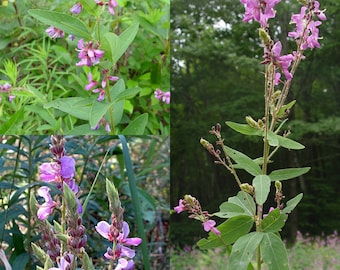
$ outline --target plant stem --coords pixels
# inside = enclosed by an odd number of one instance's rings
[[[113,109],[112,104],[109,108],[110,121],[111,131],[112,136],[114,133],[114,124]],[[106,79],[106,93],[108,98],[108,102],[110,103],[112,102],[110,93],[109,82],[107,78]]]

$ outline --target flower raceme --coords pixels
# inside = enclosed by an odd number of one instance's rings
[[[79,52],[78,57],[81,60],[75,65],[78,66],[89,66],[94,65],[99,63],[104,54],[104,51],[98,49],[99,45],[98,43],[94,43],[91,41],[84,43],[84,39],[79,39],[77,47],[78,47],[77,51]]]
[[[175,212],[179,214],[180,213],[184,211],[188,211],[189,215],[189,219],[190,218],[196,219],[202,222],[202,226],[206,232],[212,231],[215,235],[219,236],[220,235],[220,231],[216,228],[215,229],[216,222],[213,220],[209,219],[210,215],[208,212],[202,210],[201,206],[198,200],[190,195],[186,195],[185,194],[184,199],[180,199],[179,202],[178,206],[174,207]]]

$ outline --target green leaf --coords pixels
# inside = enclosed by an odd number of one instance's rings
[[[221,232],[220,237],[217,237],[214,233],[210,232],[208,239],[204,238],[200,240],[197,244],[202,250],[207,249],[216,248],[216,247],[228,245],[233,243],[240,237],[245,234],[249,232],[253,225],[253,219],[248,216],[237,216],[229,219],[218,226],[217,225],[217,229]]]
[[[225,202],[220,205],[220,211],[216,213],[212,214],[221,218],[230,218],[236,216],[242,215],[246,215],[246,213],[244,209],[240,206],[233,203],[227,202]]]
[[[0,134],[4,135],[12,133],[12,134],[16,133],[14,132],[18,127],[19,129],[21,125],[24,118],[24,109],[23,107],[20,109],[9,118],[5,123],[1,123],[0,128]]]
[[[290,200],[286,203],[286,207],[282,210],[282,213],[284,213],[288,214],[292,212],[297,205],[301,200],[303,196],[303,193],[301,193],[299,194]]]
[[[263,220],[262,224],[262,228],[263,232],[276,232],[281,231],[281,229],[284,225],[287,218],[288,217],[287,214],[281,214],[279,209],[277,208],[276,208],[267,215]]]
[[[265,201],[266,201],[270,191],[271,179],[266,175],[257,175],[253,180],[253,186],[255,189],[255,197],[256,201],[259,205],[263,205]]]
[[[292,101],[287,104],[282,106],[277,114],[277,115],[279,118],[283,116],[284,116],[285,112],[294,106],[296,102],[296,100],[294,100]]]
[[[141,90],[141,88],[137,87],[135,88],[129,89],[122,92],[113,100],[117,102],[125,99],[130,99],[137,95]]]
[[[99,15],[97,13],[99,9],[99,6],[94,2],[96,1],[90,0],[80,0],[81,3],[84,9],[90,14],[94,16],[95,16]]]
[[[227,202],[222,203],[219,208],[220,208],[220,211],[212,214],[221,218],[230,218],[236,216],[243,215],[247,215],[251,217],[253,217],[255,213],[255,204],[252,197],[247,193],[242,191],[240,191],[237,196],[231,197],[229,198]]]
[[[57,99],[55,100],[45,104],[44,107],[45,109],[54,108],[69,114],[76,117],[77,118],[85,120],[89,120],[90,112],[93,105],[93,99],[88,98],[76,97],[71,97],[67,98]]]
[[[264,234],[261,232],[252,232],[239,238],[235,243],[232,248],[232,251],[229,258],[229,262],[228,267],[227,269],[232,270],[236,269],[239,270],[247,270],[248,266],[252,259],[258,246],[259,246],[263,238]]]
[[[133,41],[137,33],[139,28],[139,24],[138,23],[134,23],[129,27],[119,36],[115,34],[110,32],[105,34],[104,35],[102,39],[101,47],[105,52],[107,56],[112,62],[111,64],[114,65],[124,53]]]
[[[63,194],[66,205],[67,210],[71,213],[77,213],[78,204],[74,193],[73,192],[66,183],[64,183],[63,188]]]
[[[127,135],[143,135],[148,121],[148,113],[143,113],[145,114],[140,115],[137,117],[132,121],[129,124],[122,132],[122,134]]]
[[[244,209],[245,212],[247,216],[253,217],[255,214],[255,204],[254,200],[251,195],[243,191],[239,191],[237,195],[238,196],[229,197],[228,202],[235,204],[239,206]]]
[[[299,150],[303,149],[306,147],[301,144],[295,141],[285,137],[283,137],[274,133],[278,140],[278,145],[280,145],[280,146],[288,149]]]
[[[268,270],[289,270],[288,259],[288,257],[286,249],[282,241],[278,236],[271,232],[264,234],[260,247],[263,260],[266,265]]]
[[[46,10],[36,9],[32,9],[28,11],[29,14],[38,20],[50,26],[53,26],[64,31],[69,34],[82,38],[89,40],[93,39],[86,25],[79,19],[70,15],[58,12]]]
[[[249,135],[253,136],[254,135],[258,136],[262,136],[263,132],[263,131],[252,127],[247,124],[241,124],[229,121],[228,121],[226,122],[225,122],[228,126],[237,132],[238,132],[245,135]]]
[[[105,102],[100,102],[96,100],[94,100],[90,109],[89,120],[90,125],[91,127],[95,127],[103,116],[106,114],[110,106],[111,105]]]
[[[299,176],[308,172],[311,168],[312,167],[305,167],[301,168],[291,168],[275,170],[270,173],[269,176],[272,182],[273,181],[279,181],[286,180],[298,177]]]
[[[254,176],[262,174],[260,166],[254,161],[250,158],[244,154],[227,146],[224,145],[225,150],[230,157],[231,158],[240,166],[249,173]]]

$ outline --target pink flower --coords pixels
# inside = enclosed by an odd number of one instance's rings
[[[63,38],[64,36],[64,31],[61,30],[55,27],[51,26],[44,31],[53,39],[59,38]]]
[[[118,261],[118,263],[115,269],[116,270],[130,270],[134,269],[134,264],[133,260],[127,260],[124,258],[119,258]]]
[[[126,245],[128,245],[137,246],[141,244],[142,240],[141,238],[128,238],[128,236],[130,232],[129,228],[128,223],[124,221],[123,223],[122,232],[120,232],[117,238],[117,242],[116,246],[115,255],[112,250],[113,249],[108,248],[107,251],[104,256],[108,259],[115,259],[119,257],[124,256],[131,258],[135,257],[135,251],[125,246]],[[100,221],[95,227],[98,233],[105,238],[113,242],[114,240],[113,236],[111,235],[111,231],[110,229],[111,225],[105,221]]]
[[[79,66],[83,66],[85,65],[90,66],[99,63],[100,59],[104,55],[104,51],[98,49],[98,45],[94,45],[92,41],[88,42],[85,45],[83,39],[78,40],[78,49],[79,53],[78,58],[82,59],[75,65]]]
[[[61,168],[59,164],[56,162],[52,162],[48,163],[43,163],[43,164],[39,166],[39,172],[41,180],[42,180],[46,182],[57,182],[55,183],[61,182],[61,177],[60,172]]]
[[[79,2],[77,3],[73,6],[70,8],[70,12],[74,13],[75,14],[79,14],[82,10],[82,4]]]
[[[73,178],[75,174],[75,161],[72,157],[66,156],[62,156],[60,160],[61,164],[61,169],[60,174],[64,179]]]
[[[164,92],[158,88],[154,92],[155,98],[164,102],[167,104],[171,103],[170,102],[170,92],[168,91],[169,92]]]
[[[105,118],[101,118],[100,120],[95,127],[91,127],[91,130],[97,130],[99,129],[101,124],[103,124],[105,128],[105,129],[108,133],[111,132],[110,124],[109,124]]]
[[[174,209],[178,214],[186,210],[186,209],[183,203],[184,200],[182,199],[179,200],[179,205],[175,207],[174,208]]]
[[[241,0],[241,3],[243,3],[245,7],[245,16],[243,20],[243,21],[248,22],[248,21],[253,20],[260,22],[261,26],[262,27],[266,27],[268,24],[268,19],[273,18],[275,17],[275,13],[274,9],[275,5],[281,1],[282,0]]]
[[[108,9],[111,14],[114,15],[114,7],[117,7],[118,5],[116,1],[117,0],[110,0],[109,2],[105,2],[98,0],[96,0],[96,3],[101,6],[106,5],[108,6]]]
[[[105,96],[105,90],[103,88],[100,88],[92,90],[93,93],[99,93],[99,95],[97,99],[99,101],[100,101],[104,100]]]
[[[89,82],[85,87],[86,90],[88,91],[92,88],[96,86],[98,83],[98,82],[93,80],[92,75],[92,74],[90,71],[88,74],[88,82]]]
[[[327,18],[325,14],[324,15],[325,10],[319,10],[320,4],[318,1],[315,1],[314,4],[314,11],[313,11],[317,16],[320,20],[326,20]]]
[[[66,256],[68,256],[69,261],[65,259],[65,254],[60,260],[60,261],[56,262],[58,263],[58,268],[54,267],[53,268],[49,268],[49,270],[66,270],[71,269],[71,264],[73,260],[73,254],[67,254]]]
[[[202,224],[204,228],[205,231],[207,232],[212,231],[215,235],[219,236],[220,235],[220,231],[216,228],[215,229],[216,222],[213,220],[208,220],[206,221]]]
[[[40,204],[39,208],[37,212],[37,215],[40,220],[44,220],[52,213],[53,209],[56,205],[56,202],[54,202],[49,192],[50,190],[51,189],[46,186],[42,186],[44,187],[39,188],[37,194],[38,192],[38,195],[44,198],[45,202],[41,205]]]
[[[280,56],[282,47],[281,42],[276,42],[278,43],[275,43],[272,49],[272,52],[273,64],[281,68],[286,77],[287,80],[291,80],[292,79],[292,75],[289,71],[288,69],[290,66],[293,59],[293,55],[291,54]]]

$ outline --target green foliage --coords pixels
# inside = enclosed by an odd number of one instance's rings
[[[151,1],[133,4],[129,1],[120,1],[114,16],[109,13],[106,6],[99,7],[94,1],[84,0],[82,12],[78,15],[70,14],[70,4],[62,0],[37,4],[34,0],[26,3],[9,3],[8,7],[0,9],[1,22],[6,24],[6,31],[2,31],[0,35],[3,42],[0,46],[1,53],[0,62],[0,83],[10,82],[12,84],[11,93],[15,97],[11,103],[6,94],[0,93],[3,97],[0,106],[0,114],[1,134],[43,134],[56,132],[64,134],[105,134],[104,122],[109,123],[112,134],[169,134],[170,118],[170,106],[154,97],[154,91],[159,88],[164,91],[169,91],[170,70],[169,35],[169,3],[165,1]],[[86,42],[90,41],[104,51],[103,61],[92,67],[76,67],[77,57],[77,41],[82,38]],[[101,70],[108,70],[110,75],[118,76],[121,81],[115,84],[107,80],[106,87],[102,87],[105,92],[105,101],[98,102],[96,95],[83,89],[88,83],[88,73],[92,72],[94,80],[101,84]],[[52,40],[44,34],[46,28],[51,25],[65,31],[65,38]],[[75,41],[68,39],[66,35],[74,35]],[[100,129],[92,131],[95,127]],[[118,83],[120,88],[115,87]]]
[[[0,146],[0,202],[1,206],[0,217],[0,238],[5,248],[4,250],[11,264],[14,269],[36,269],[36,264],[45,265],[46,269],[52,267],[49,257],[45,257],[45,251],[41,252],[38,247],[30,244],[40,242],[39,223],[36,218],[37,204],[43,201],[36,194],[36,189],[44,183],[39,179],[38,168],[42,163],[51,161],[51,155],[49,151],[49,139],[44,136],[3,136]],[[115,137],[109,136],[89,136],[85,137],[67,136],[65,145],[67,154],[76,157],[76,180],[83,192],[79,199],[84,206],[82,216],[88,239],[86,251],[91,258],[96,258],[95,268],[105,267],[105,259],[100,257],[105,253],[107,245],[95,231],[94,226],[100,220],[109,220],[111,213],[108,207],[108,198],[105,189],[106,178],[115,183],[121,198],[122,204],[125,209],[124,218],[129,222],[132,235],[136,224],[135,211],[131,206],[132,196],[126,186],[128,180],[125,174],[125,165],[119,140]],[[167,172],[169,167],[169,141],[167,137],[145,137],[128,137],[127,141],[129,145],[133,172],[136,176],[137,193],[140,199],[141,217],[145,224],[144,231],[149,237],[145,241],[150,257],[150,261],[155,268],[150,269],[166,269],[168,264],[167,239],[167,231],[163,225],[168,221],[169,179]],[[77,207],[73,193],[68,193],[68,204],[72,208]],[[54,222],[53,228],[60,233],[59,237],[66,242],[59,222]],[[138,268],[143,267],[141,253],[137,252],[135,261]],[[52,195],[59,191],[49,185]],[[51,218],[58,219],[60,213],[56,212]],[[158,260],[160,251],[164,256],[164,260]],[[88,198],[88,203],[84,204],[85,198]],[[82,259],[87,261],[85,253]],[[158,185],[150,185],[157,181]],[[94,179],[98,180],[93,186]]]

